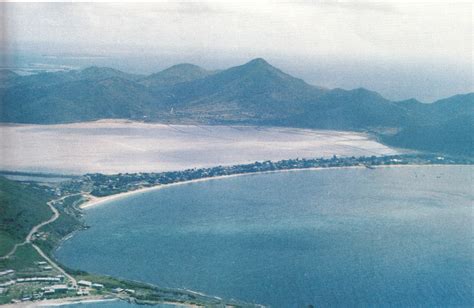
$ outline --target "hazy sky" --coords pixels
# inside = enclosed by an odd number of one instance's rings
[[[239,64],[255,57],[264,57],[273,64],[314,84],[332,87],[353,88],[363,86],[379,91],[391,98],[401,99],[413,96],[426,101],[461,92],[473,91],[473,5],[468,1],[416,1],[379,1],[375,2],[323,1],[302,0],[289,2],[263,1],[215,1],[161,2],[135,4],[127,3],[42,3],[31,4],[17,3],[3,4],[3,46],[9,46],[9,52],[34,51],[49,54],[104,55],[113,57],[135,59],[137,70],[154,71],[174,63],[186,61],[212,68],[222,68]]]

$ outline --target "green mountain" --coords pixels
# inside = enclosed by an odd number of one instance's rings
[[[411,123],[414,124],[420,124],[420,120],[426,124],[430,124],[434,125],[445,120],[463,116],[467,114],[474,114],[474,93],[469,93],[467,94],[460,94],[448,98],[442,99],[430,104],[424,104],[413,99],[400,102],[397,102],[398,105],[405,109],[408,114],[414,115],[414,117],[418,123]]]
[[[412,125],[402,129],[399,133],[392,136],[386,136],[381,140],[391,145],[403,148],[409,148],[432,152],[453,154],[474,157],[474,116],[466,114],[437,124],[423,125]]]
[[[187,82],[203,78],[210,75],[214,73],[213,71],[208,71],[198,66],[191,64],[184,63],[176,65],[157,73],[152,74],[148,76],[144,77],[139,80],[140,83],[155,90],[164,88],[165,87],[169,87],[180,83]]]
[[[38,85],[32,86],[15,86],[7,89],[3,95],[2,100],[1,118],[3,122],[32,123],[58,123],[95,120],[105,118],[118,118],[141,119],[148,114],[152,113],[152,109],[155,99],[144,86],[135,82],[117,77],[98,80],[90,79],[84,79],[43,86]]]
[[[469,93],[467,94],[461,94],[450,97],[445,99],[439,100],[430,105],[433,114],[439,115],[443,118],[450,118],[461,117],[465,115],[470,115],[474,114],[474,93]]]
[[[404,125],[409,122],[410,116],[398,105],[384,98],[377,93],[363,88],[352,90],[335,89],[327,92],[318,98],[316,102],[307,106],[303,112],[295,115],[284,124],[294,126],[317,128],[338,129],[363,130],[375,130],[379,128],[396,128]]]
[[[167,89],[161,93],[167,105],[174,108],[175,112],[182,117],[198,119],[215,123],[264,123],[284,119],[293,114],[302,112],[307,104],[314,102],[317,97],[323,94],[327,90],[309,85],[302,80],[291,76],[270,65],[264,59],[255,59],[243,65],[231,68],[201,79],[175,85]]]
[[[127,80],[138,80],[144,77],[141,75],[131,74],[110,68],[93,66],[82,70],[75,76],[75,80],[99,80],[111,78],[119,78]],[[70,74],[74,74],[74,71],[68,73]]]
[[[114,118],[181,123],[273,125],[312,128],[367,131],[380,133],[397,132],[397,135],[381,136],[387,143],[400,144],[416,148],[416,144],[407,141],[416,131],[421,132],[445,130],[451,134],[460,134],[459,129],[448,129],[457,123],[457,119],[464,119],[474,114],[474,93],[459,95],[429,104],[423,104],[413,99],[400,102],[393,102],[372,91],[362,88],[350,90],[316,87],[285,73],[259,58],[242,65],[216,72],[207,71],[193,64],[180,64],[148,76],[135,75],[108,68],[93,67],[78,71],[39,74],[28,76],[13,76],[7,72],[1,82],[0,98],[1,102],[0,121],[26,123],[59,123]],[[453,135],[452,140],[466,140]],[[465,153],[461,146],[455,148]]]
[[[100,80],[110,78],[121,78],[127,80],[138,80],[144,76],[131,74],[110,68],[93,66],[82,70],[76,70],[56,72],[43,72],[38,74],[23,76],[20,78],[15,78],[12,86],[19,86],[23,87],[34,88],[55,85],[60,85],[67,82],[83,80]]]

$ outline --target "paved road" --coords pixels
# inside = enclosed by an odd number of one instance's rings
[[[59,199],[53,200],[52,200],[47,203],[53,213],[53,216],[49,219],[33,227],[23,242],[15,244],[11,251],[5,255],[1,257],[0,258],[1,259],[6,259],[10,257],[16,252],[17,248],[26,244],[31,243],[31,240],[34,234],[42,227],[55,221],[59,217],[59,213],[57,209],[53,206],[54,202],[62,200],[69,196],[65,196]]]
[[[77,287],[77,282],[75,278],[70,275],[65,271],[58,265],[45,254],[37,245],[33,244],[32,245],[32,246],[48,263],[54,268],[60,272],[66,277],[69,279],[73,287]]]
[[[77,287],[77,282],[75,278],[68,274],[58,265],[52,260],[36,245],[31,243],[34,234],[39,231],[40,228],[51,223],[55,221],[59,218],[60,214],[58,210],[54,207],[54,203],[61,201],[68,197],[72,196],[74,195],[67,195],[60,198],[47,202],[48,205],[53,213],[53,216],[47,220],[40,223],[34,226],[29,233],[26,238],[22,243],[17,243],[8,254],[4,255],[0,259],[6,259],[12,256],[16,251],[18,247],[28,244],[31,244],[34,249],[54,268],[60,272],[66,277],[68,278],[74,287]]]
[[[53,222],[58,219],[59,215],[59,211],[52,205],[57,201],[60,201],[64,199],[64,198],[69,196],[65,196],[59,199],[50,201],[47,203],[53,213],[53,216],[49,219],[33,227],[27,236],[25,242],[23,243],[31,243],[31,240],[34,234],[42,227]]]

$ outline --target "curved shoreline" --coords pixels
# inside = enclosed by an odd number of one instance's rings
[[[456,168],[467,166],[462,164],[401,164],[399,165],[396,164],[392,165],[388,165],[366,166],[362,165],[333,167],[319,167],[307,168],[287,169],[267,171],[257,172],[243,173],[202,178],[198,179],[167,184],[163,184],[155,186],[142,188],[131,191],[116,194],[92,200],[82,204],[88,206],[83,209],[91,208],[98,205],[105,204],[110,201],[111,202],[137,194],[145,193],[164,188],[213,180],[232,178],[240,176],[251,175],[271,174],[275,173],[284,172],[313,171],[319,171],[326,170],[330,171],[341,170],[341,175],[347,173],[342,170],[354,170],[349,172],[358,174],[362,173],[371,176],[367,172],[355,170],[360,169],[358,170],[369,169],[365,171],[372,171],[375,169],[384,169],[391,173],[393,172],[397,173],[402,172],[401,168],[407,170],[411,173],[413,173],[417,170],[424,170],[419,168],[427,168],[426,171],[431,170],[434,172],[442,172],[447,169],[441,167],[458,167]],[[467,165],[468,168],[472,168],[472,165]],[[379,172],[383,172],[385,170],[379,170]],[[122,205],[126,205],[125,201]],[[391,168],[393,170],[386,170]],[[325,174],[321,174],[322,177]]]
[[[121,299],[117,298],[108,298],[105,296],[89,296],[87,297],[71,297],[52,299],[46,299],[37,301],[27,302],[13,303],[7,304],[1,307],[10,308],[23,308],[44,307],[61,307],[65,305],[77,304],[77,305],[81,304],[107,302],[117,301]]]
[[[86,195],[90,200],[83,203],[78,207],[81,209],[87,209],[107,202],[116,200],[128,197],[137,194],[145,193],[156,190],[160,190],[165,188],[183,185],[208,181],[213,180],[217,180],[237,177],[246,176],[256,175],[277,173],[284,172],[292,172],[310,170],[338,169],[361,168],[367,168],[364,166],[348,166],[346,167],[332,167],[324,168],[320,167],[316,168],[310,168],[288,169],[277,170],[257,172],[241,173],[237,174],[214,176],[216,177],[208,177],[197,179],[167,184],[160,184],[153,186],[140,188],[138,189],[120,193],[102,197],[95,197],[90,195]]]
[[[334,167],[315,167],[307,168],[285,169],[277,170],[242,173],[227,175],[223,175],[212,177],[208,177],[197,179],[167,184],[161,184],[153,186],[140,188],[135,190],[128,191],[103,197],[96,197],[89,194],[83,194],[89,200],[79,205],[80,210],[85,210],[105,203],[140,194],[171,187],[214,180],[224,179],[237,177],[287,172],[314,171],[348,169],[362,169],[366,168],[369,169],[388,168],[411,167],[420,167],[443,166],[461,166],[457,164],[401,164],[394,164],[390,165],[377,165],[368,167],[363,165]]]

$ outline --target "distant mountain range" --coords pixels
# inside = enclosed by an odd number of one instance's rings
[[[423,104],[413,99],[399,102],[390,101],[375,92],[362,88],[352,90],[328,89],[311,85],[300,79],[291,76],[274,67],[262,59],[255,59],[245,64],[220,71],[209,71],[192,64],[179,64],[157,73],[146,76],[130,74],[109,68],[90,67],[79,71],[44,73],[27,76],[20,76],[9,70],[0,70],[1,115],[0,121],[5,122],[47,124],[86,121],[108,118],[117,118],[174,123],[239,124],[269,125],[327,129],[367,131],[377,134],[383,142],[397,146],[446,153],[473,156],[473,134],[474,93],[458,95],[429,104]]]

